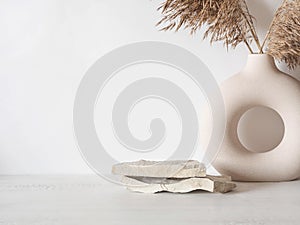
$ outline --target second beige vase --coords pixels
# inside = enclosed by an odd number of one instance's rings
[[[216,169],[221,173],[231,175],[234,180],[243,181],[279,181],[292,180],[300,177],[300,82],[286,74],[279,71],[276,66],[272,57],[264,54],[249,55],[247,63],[244,69],[238,74],[225,81],[221,86],[225,104],[227,117],[227,126],[222,146],[218,155],[213,164]]]

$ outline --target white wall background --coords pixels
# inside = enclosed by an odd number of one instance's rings
[[[191,37],[187,32],[183,31],[176,34],[172,32],[159,32],[155,25],[161,15],[156,10],[161,0],[119,0],[115,1],[107,0],[18,0],[0,0],[0,7],[0,163],[0,174],[35,174],[58,173],[91,173],[77,149],[73,134],[72,119],[72,109],[76,90],[87,68],[99,57],[117,47],[132,42],[147,40],[154,40],[165,41],[179,45],[191,51],[202,59],[207,65],[219,82],[227,78],[241,69],[245,63],[248,54],[245,46],[240,46],[236,50],[227,52],[220,44],[215,44],[212,48],[207,41],[203,42],[198,35]],[[282,2],[278,0],[249,0],[250,8],[257,19],[259,34],[264,34],[271,20],[275,9]]]

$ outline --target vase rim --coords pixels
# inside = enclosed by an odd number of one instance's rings
[[[267,53],[249,53],[248,56],[266,56],[274,58],[273,57],[273,56]]]

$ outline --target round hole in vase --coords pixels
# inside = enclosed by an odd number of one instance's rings
[[[255,106],[246,111],[240,118],[238,124],[237,128],[237,132],[238,138],[241,144],[248,150],[252,152],[259,153],[267,152],[272,150],[278,146],[281,142],[283,138],[285,130],[284,123],[281,117],[278,112],[271,108],[264,106]]]

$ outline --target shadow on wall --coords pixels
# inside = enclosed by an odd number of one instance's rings
[[[293,77],[300,81],[300,68],[299,66],[293,70],[289,70],[285,65],[286,64],[280,63],[276,65],[278,66],[278,68],[282,71],[288,74],[289,74]]]

